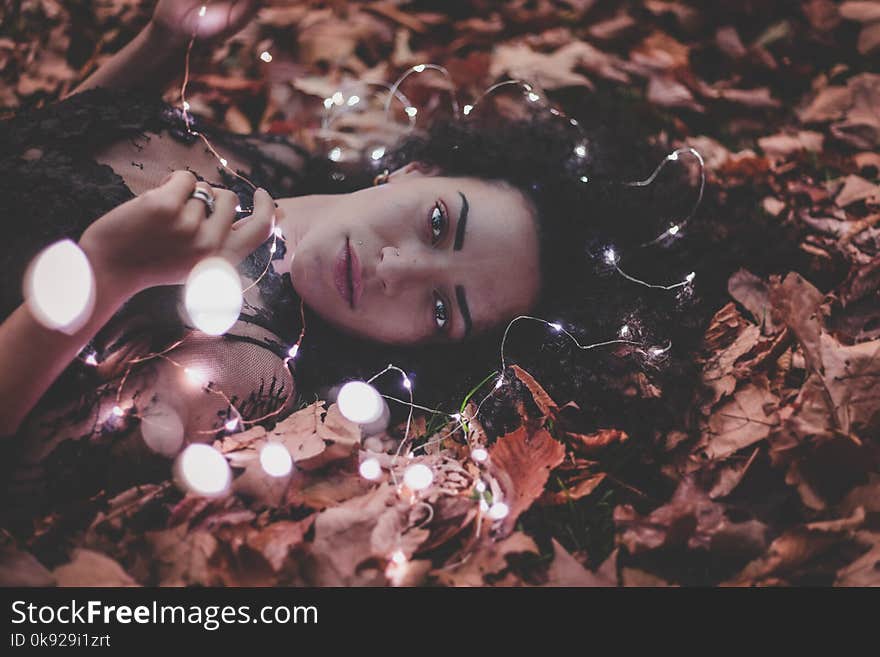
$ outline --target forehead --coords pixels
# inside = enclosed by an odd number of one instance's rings
[[[467,219],[461,249],[452,253],[449,272],[450,284],[464,287],[475,333],[494,327],[518,314],[527,312],[537,300],[540,278],[538,231],[534,210],[528,199],[518,190],[503,182],[466,178],[436,178],[436,183],[449,210],[451,231],[457,229],[465,199],[467,204]]]

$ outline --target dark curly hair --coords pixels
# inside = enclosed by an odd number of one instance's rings
[[[756,242],[766,245],[770,229],[751,207],[721,220],[717,197],[709,194],[702,210],[673,245],[639,248],[691,210],[698,190],[683,167],[668,167],[652,186],[638,188],[624,185],[620,181],[646,178],[670,149],[649,144],[648,131],[658,128],[642,118],[636,106],[596,94],[593,104],[572,111],[582,120],[583,132],[573,129],[567,121],[546,111],[520,121],[446,121],[435,124],[428,132],[405,139],[378,164],[390,170],[416,160],[439,168],[443,174],[503,181],[522,191],[537,209],[542,266],[542,293],[533,314],[562,325],[584,345],[616,338],[625,323],[629,338],[646,346],[614,345],[585,351],[577,348],[567,336],[535,322],[519,322],[512,328],[505,349],[506,361],[524,366],[558,402],[575,401],[581,409],[583,430],[614,425],[636,434],[668,427],[688,404],[694,380],[690,357],[710,315],[723,303],[728,275],[737,267],[751,264],[760,270],[762,258],[744,232],[764,236]],[[452,411],[475,385],[499,368],[499,346],[505,325],[462,345],[435,345],[411,348],[380,347],[335,331],[311,316],[310,340],[306,340],[296,372],[301,392],[315,391],[348,379],[369,376],[391,361],[411,373],[417,401]],[[483,405],[480,418],[491,436],[513,427],[516,403],[525,398],[523,386],[507,375],[508,383]],[[347,191],[369,183],[376,171],[365,163],[362,171],[341,173],[323,162],[312,173],[322,191]],[[695,270],[694,286],[673,291],[649,289],[624,279],[608,266],[601,254],[612,244],[621,255],[620,267],[641,279],[666,283],[677,282]],[[402,397],[399,379],[391,376],[384,391]],[[660,357],[652,357],[647,347],[673,345]],[[480,400],[491,388],[491,381],[475,397]],[[573,151],[578,144],[585,146],[582,158]]]

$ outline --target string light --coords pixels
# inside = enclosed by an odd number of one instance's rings
[[[480,493],[482,493],[486,491],[487,487],[485,482],[481,480],[478,480],[475,485],[475,490]]]
[[[433,481],[433,472],[427,465],[419,463],[409,466],[404,473],[404,482],[408,488],[414,491],[420,491],[429,487]]]
[[[264,62],[269,63],[271,62],[273,58],[271,54],[267,51],[263,51],[260,55],[260,59]]]
[[[360,464],[359,471],[360,475],[365,479],[372,481],[378,479],[381,475],[382,471],[380,463],[374,456],[365,460]]]
[[[112,408],[112,414],[117,417],[121,417],[125,415],[125,412],[120,406],[116,405]]]
[[[84,358],[84,362],[88,365],[92,366],[96,366],[98,363],[96,356],[94,352],[90,353]]]
[[[292,471],[293,463],[290,453],[286,447],[280,443],[276,442],[269,442],[261,450],[259,456],[261,466],[264,472],[273,477],[279,478],[287,476]]]
[[[344,417],[357,424],[369,424],[376,421],[382,416],[384,405],[382,398],[376,389],[367,383],[360,381],[352,381],[343,385],[339,392],[337,399],[337,404]]]
[[[191,321],[199,330],[210,335],[222,335],[232,327],[238,319],[243,303],[243,293],[239,276],[234,267],[224,258],[213,256],[202,261],[193,268],[186,282],[184,292],[184,304]]]
[[[238,427],[239,423],[239,419],[236,417],[227,421],[224,425],[225,429],[230,432],[234,432]]]
[[[500,520],[506,517],[509,513],[509,506],[503,502],[494,502],[488,510],[488,516],[493,520]]]
[[[180,483],[191,492],[208,497],[223,495],[228,489],[231,479],[231,470],[225,457],[218,451],[212,447],[201,443],[193,443],[186,447],[179,455],[177,465],[179,473]]]
[[[391,555],[390,560],[395,564],[399,566],[403,565],[408,561],[403,551],[398,549]]]
[[[203,5],[199,10],[199,14],[198,12],[199,17],[203,17],[205,16],[207,11],[207,7]]]
[[[41,251],[31,264],[25,277],[24,296],[33,317],[47,328],[72,335],[85,325],[92,313],[95,303],[95,279],[88,257],[74,241],[66,239],[54,243]]]
[[[154,452],[170,458],[176,455],[180,450],[184,441],[184,426],[177,412],[170,405],[160,402],[153,404],[141,418],[140,432],[145,444]]]
[[[488,458],[488,452],[485,448],[479,447],[471,450],[471,456],[473,460],[479,463],[485,462]]]

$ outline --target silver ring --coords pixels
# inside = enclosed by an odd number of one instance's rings
[[[193,192],[191,198],[193,198],[201,201],[205,204],[207,217],[213,213],[215,205],[214,204],[214,199],[210,192],[202,188],[196,188]]]

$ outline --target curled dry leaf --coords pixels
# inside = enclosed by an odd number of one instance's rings
[[[490,471],[500,484],[505,496],[504,502],[509,506],[509,514],[500,524],[500,535],[509,534],[521,513],[527,510],[542,493],[552,470],[561,463],[565,455],[565,447],[553,438],[543,428],[532,432],[522,426],[516,430],[498,439],[489,450],[490,460]]]
[[[552,587],[613,587],[617,585],[616,568],[616,552],[594,573],[587,569],[578,561],[554,538],[552,542],[554,556],[547,573],[547,581],[543,586]]]
[[[505,538],[496,541],[484,537],[476,546],[470,547],[460,563],[453,566],[435,570],[431,573],[439,583],[448,586],[464,586],[477,587],[492,583],[493,578],[497,578],[508,566],[507,557],[516,554],[529,553],[538,554],[539,550],[533,539],[521,532],[515,532]]]
[[[78,587],[87,586],[110,587],[135,587],[139,585],[116,561],[105,555],[91,550],[78,548],[74,551],[71,561],[54,569],[52,574],[58,586],[63,587]]]
[[[57,583],[51,572],[46,569],[32,554],[17,549],[12,546],[5,546],[0,549],[0,587],[46,587],[53,586]]]

